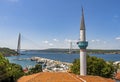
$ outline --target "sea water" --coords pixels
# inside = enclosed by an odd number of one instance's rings
[[[26,55],[14,56],[7,57],[11,63],[14,63],[19,64],[24,68],[28,66],[33,66],[37,63],[35,61],[27,60],[17,60],[17,58],[21,59],[25,58],[38,57],[46,58],[59,61],[72,63],[74,60],[75,59],[80,57],[80,55],[78,54],[71,54],[57,53],[45,53],[37,52],[33,51],[35,52],[31,51],[23,54],[25,54]],[[120,61],[120,54],[107,54],[109,55],[103,54],[90,54],[90,56],[95,56],[99,58],[102,58],[107,61]]]

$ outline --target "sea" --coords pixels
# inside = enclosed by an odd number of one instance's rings
[[[45,52],[43,53],[36,51],[31,51],[27,52],[23,52],[21,53],[25,55],[13,56],[7,57],[7,58],[11,63],[15,63],[20,65],[24,68],[29,66],[33,66],[37,63],[35,61],[27,60],[17,60],[18,58],[21,59],[25,58],[38,57],[46,58],[59,61],[64,62],[72,63],[74,60],[75,59],[80,58],[80,55],[78,54],[72,54],[58,53],[49,53]],[[95,56],[99,58],[102,58],[107,61],[120,61],[120,54],[90,54],[90,56]]]

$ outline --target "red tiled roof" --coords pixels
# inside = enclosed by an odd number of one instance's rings
[[[120,72],[118,72],[115,77],[116,79],[120,80]]]
[[[43,72],[35,74],[32,75],[24,76],[17,80],[19,81],[16,82],[86,82],[84,81],[89,82],[116,82],[114,80],[110,79],[103,78],[98,76],[80,76],[73,74],[65,72]]]

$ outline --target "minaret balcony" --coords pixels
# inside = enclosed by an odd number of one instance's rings
[[[88,47],[88,42],[86,41],[79,41],[81,42],[77,42],[79,48],[82,49],[86,49],[87,45]]]

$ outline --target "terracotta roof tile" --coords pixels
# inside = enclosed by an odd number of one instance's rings
[[[19,81],[16,82],[85,82],[83,81],[90,82],[116,82],[114,80],[110,79],[103,78],[98,76],[81,76],[69,73],[65,72],[43,72],[35,74],[32,75],[24,76],[17,80]]]
[[[115,77],[116,79],[120,80],[120,72],[118,72]]]

